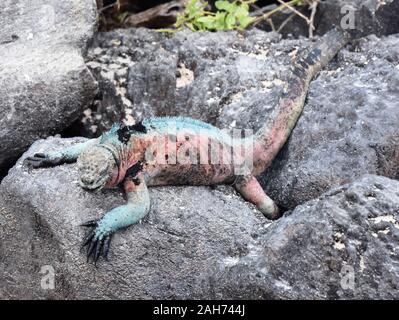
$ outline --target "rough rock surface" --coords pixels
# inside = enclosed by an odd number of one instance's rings
[[[305,108],[288,142],[272,165],[263,177],[263,184],[267,192],[283,207],[291,209],[307,200],[313,199],[332,186],[339,185],[367,173],[382,175],[395,179],[399,179],[399,35],[394,35],[381,39],[370,37],[361,41],[354,51],[344,49],[340,54],[340,63],[323,72],[311,85]]]
[[[399,33],[399,22],[397,18],[399,11],[399,0],[386,0],[382,1],[378,0],[324,0],[320,6],[320,12],[317,17],[316,24],[319,34],[322,34],[328,31],[331,27],[331,25],[341,25],[341,21],[345,22],[345,15],[349,12],[347,8],[352,7],[354,10],[355,30],[353,30],[353,34],[358,37],[374,34],[379,36]]]
[[[399,0],[387,0],[383,1],[377,0],[321,0],[318,5],[314,20],[315,30],[315,34],[321,35],[330,30],[332,26],[341,26],[346,28],[355,37],[362,37],[374,34],[380,36],[389,35],[399,33],[399,20],[397,19],[399,12]],[[305,36],[309,36],[309,27],[306,21],[297,15],[293,15],[289,9],[277,13],[272,16],[274,28],[278,30],[285,36],[294,37]],[[263,30],[270,31],[272,26],[267,22],[262,22],[257,26]],[[310,16],[310,11],[306,7],[299,10],[307,16]],[[287,21],[290,16],[291,18]]]
[[[397,251],[399,247],[399,182],[382,177],[367,176],[354,183],[332,190],[321,197],[296,208],[293,212],[270,225],[263,217],[235,194],[232,188],[179,187],[151,188],[151,196],[153,201],[152,210],[143,222],[118,233],[113,240],[110,263],[102,263],[97,267],[86,263],[84,254],[79,252],[79,245],[84,233],[78,225],[82,222],[99,216],[124,201],[118,189],[93,194],[84,191],[77,186],[77,171],[73,164],[50,169],[41,169],[29,172],[21,168],[21,158],[0,186],[0,293],[1,298],[256,298],[399,298],[399,268]],[[23,157],[41,151],[60,148],[80,139],[68,139],[51,138],[36,142]],[[55,290],[41,289],[43,266],[52,266],[55,272]]]
[[[298,48],[306,48],[311,43],[306,40],[283,40],[275,33],[268,33],[258,30],[243,32],[194,33],[187,31],[179,32],[171,36],[144,29],[130,29],[98,34],[92,48],[89,51],[87,64],[104,90],[94,109],[87,110],[83,119],[85,129],[82,133],[86,136],[101,133],[117,118],[129,121],[151,116],[170,115],[186,115],[224,127],[234,127],[240,117],[233,118],[240,111],[241,123],[247,129],[249,125],[256,128],[266,119],[268,112],[277,101],[292,57]],[[252,112],[242,113],[244,106]]]
[[[3,170],[20,156],[23,151],[34,141],[45,136],[59,132],[71,124],[82,113],[82,108],[90,103],[94,97],[96,88],[95,82],[84,62],[82,55],[94,33],[96,22],[96,6],[95,1],[78,0],[68,1],[55,0],[51,1],[38,0],[30,1],[2,1],[0,7],[0,166]]]
[[[332,189],[317,199],[308,202],[295,208],[291,214],[287,215],[271,225],[260,239],[261,246],[252,251],[235,266],[228,274],[232,282],[245,272],[248,278],[255,274],[261,279],[268,279],[270,287],[266,285],[272,297],[279,298],[312,299],[398,299],[399,293],[399,182],[381,176],[365,175],[352,183]],[[259,274],[254,273],[257,269]]]

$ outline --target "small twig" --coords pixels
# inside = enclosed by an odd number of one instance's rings
[[[309,25],[310,21],[309,18],[304,15],[292,6],[289,2],[287,3],[281,0],[276,0],[284,6],[288,8],[292,11],[296,13],[299,16],[306,20]]]
[[[269,11],[256,18],[256,19],[253,23],[254,27],[256,25],[263,20],[265,20],[269,18],[274,14],[277,12],[281,11],[283,8],[283,6],[281,5],[277,7],[276,8]],[[288,3],[295,3],[299,0],[292,0]]]
[[[138,13],[129,15],[123,20],[123,25],[127,27],[164,27],[172,25],[176,22],[178,12],[183,10],[186,4],[187,0],[177,0],[165,3],[164,3]],[[168,29],[162,29],[164,32]]]
[[[310,5],[311,12],[309,24],[309,38],[312,39],[314,38],[314,32],[315,28],[314,23],[315,15],[317,11],[317,7],[319,3],[319,0],[314,0]]]
[[[296,15],[296,14],[294,11],[288,18],[283,21],[277,30],[278,33],[280,33],[285,26],[286,26],[288,22],[292,20]]]
[[[283,10],[288,4],[288,8],[292,8],[296,11],[291,5],[296,4],[300,1],[298,0],[290,0],[292,1],[286,2],[287,3],[281,1],[281,3],[285,3],[283,4],[282,4],[260,16],[256,18],[256,19],[253,23],[254,27],[256,25],[263,20],[267,20],[269,18],[274,14],[278,12]]]
[[[266,12],[268,12],[275,9],[278,6],[274,4],[272,5],[268,5],[264,7],[257,9],[254,11],[250,12],[250,16],[254,17],[258,17]]]
[[[104,7],[99,8],[98,11],[100,13],[101,13],[106,10],[117,5],[120,5],[118,4],[120,3],[117,2],[113,3]]]
[[[276,30],[275,26],[271,18],[268,18],[266,21],[268,22],[272,29],[272,31],[274,31],[275,32]]]
[[[255,10],[260,10],[261,8],[254,3],[251,3],[250,6],[252,8]]]

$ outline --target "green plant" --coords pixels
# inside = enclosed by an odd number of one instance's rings
[[[255,10],[250,16],[249,8],[251,3],[255,9],[257,0],[219,0],[214,3],[218,11],[214,12],[207,10],[208,2],[201,0],[188,0],[184,12],[177,15],[177,19],[174,25],[175,29],[159,29],[160,32],[174,32],[186,27],[193,31],[208,31],[231,30],[241,30],[246,28],[250,25],[255,25],[264,20],[268,21],[274,31],[280,32],[284,27],[295,15],[304,19],[309,26],[309,37],[313,38],[315,29],[314,24],[314,20],[317,8],[320,0],[276,0],[281,4],[273,9],[259,15]],[[270,18],[275,14],[284,10],[289,10],[293,13],[282,23],[277,30]],[[311,12],[309,18],[296,8],[308,6]]]
[[[179,29],[186,27],[194,31],[216,31],[223,30],[244,29],[253,22],[255,21],[255,18],[249,16],[249,5],[254,3],[258,0],[236,0],[232,2],[225,0],[220,0],[215,2],[215,5],[218,10],[217,12],[212,12],[207,10],[208,3],[201,0],[190,0],[187,4],[184,12],[178,15],[175,27]]]

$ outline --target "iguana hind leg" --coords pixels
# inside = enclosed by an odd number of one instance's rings
[[[99,220],[92,220],[81,225],[83,226],[92,228],[84,240],[82,248],[87,246],[87,259],[89,260],[91,256],[95,264],[101,255],[107,260],[107,257],[112,234],[118,230],[129,226],[136,223],[147,215],[150,209],[150,199],[148,190],[142,174],[134,178],[129,177],[124,180],[124,187],[127,198],[127,204],[115,208],[107,213]]]
[[[259,210],[269,219],[277,219],[279,216],[279,210],[277,206],[272,199],[268,197],[255,177],[251,175],[247,176],[239,176],[235,184],[235,189],[242,195],[244,199],[256,205]]]

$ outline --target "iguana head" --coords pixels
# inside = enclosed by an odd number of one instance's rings
[[[99,145],[87,149],[80,155],[77,161],[77,164],[80,176],[80,180],[79,182],[82,188],[94,191],[102,188],[107,185],[112,185],[118,178],[118,166],[115,158],[111,150],[101,145]]]

